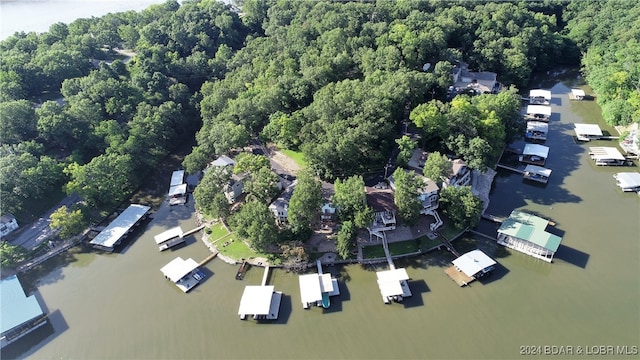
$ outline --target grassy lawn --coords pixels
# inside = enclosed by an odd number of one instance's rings
[[[285,149],[281,149],[283,150],[278,150],[282,153],[293,160],[300,168],[304,168],[307,167],[307,162],[304,158],[304,156],[302,152],[289,150]]]
[[[427,236],[423,236],[419,238],[418,239],[418,240],[420,244],[420,248],[424,251],[439,245],[441,244],[441,242],[439,238],[431,239]]]
[[[463,229],[456,228],[456,227],[451,225],[449,222],[445,222],[444,226],[438,230],[440,233],[442,235],[449,240],[450,240],[461,232]]]
[[[389,244],[389,250],[391,255],[394,256],[412,253],[419,251],[418,243],[414,240],[406,240],[408,241],[394,242]],[[376,258],[380,258],[385,257],[384,249],[383,249],[382,245],[376,245],[374,246],[365,246],[363,249],[363,257],[366,259]]]
[[[229,233],[221,223],[217,223],[209,228],[207,231],[209,235],[209,238],[210,242],[214,242],[224,236],[229,234]]]

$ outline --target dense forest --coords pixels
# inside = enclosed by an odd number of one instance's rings
[[[406,122],[414,124],[425,140],[418,145],[461,156],[478,170],[488,166],[505,143],[518,136],[516,89],[525,89],[532,74],[559,66],[582,66],[583,73],[596,94],[606,120],[612,124],[625,124],[640,119],[640,5],[635,1],[390,1],[335,1],[243,0],[235,7],[211,0],[177,2],[171,0],[138,13],[132,11],[52,25],[46,34],[17,33],[0,43],[0,190],[3,212],[22,213],[30,202],[40,201],[59,189],[80,194],[90,207],[109,207],[127,198],[155,166],[182,143],[198,142],[183,164],[190,174],[203,169],[210,160],[257,137],[303,153],[315,174],[330,180],[375,173],[383,169]],[[465,61],[472,70],[496,72],[506,90],[497,96],[460,96],[450,102],[446,97],[453,66]]]

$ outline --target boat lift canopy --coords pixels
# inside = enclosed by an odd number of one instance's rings
[[[550,100],[551,98],[551,92],[550,90],[536,89],[532,89],[531,91],[530,89],[529,97],[532,98],[543,98],[546,100]]]

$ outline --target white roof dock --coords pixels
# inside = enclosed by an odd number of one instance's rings
[[[274,291],[274,285],[250,285],[245,287],[240,303],[238,314],[242,320],[248,315],[254,315],[254,317],[264,317],[271,320],[278,317],[282,293]]]
[[[179,170],[177,171],[173,171],[171,178],[171,181],[170,186],[180,185],[180,184],[184,183],[185,170]]]
[[[617,181],[617,185],[624,191],[640,191],[640,172],[621,172],[613,175]]]
[[[578,137],[579,138],[583,137],[598,138],[603,136],[602,130],[600,129],[599,125],[595,124],[574,123],[575,132]]]
[[[377,272],[377,282],[384,302],[387,303],[390,297],[398,297],[396,296],[408,297],[412,295],[406,281],[410,279],[405,268],[398,268],[400,269],[395,269]]]
[[[573,88],[571,91],[570,98],[578,100],[582,100],[585,96],[586,95],[584,91],[585,90]]]
[[[173,282],[184,292],[188,291],[199,283],[193,276],[190,276],[192,272],[198,268],[198,263],[191,258],[185,260],[180,257],[179,256],[160,269],[166,278]]]
[[[132,204],[125,210],[113,221],[93,239],[89,242],[95,247],[109,251],[113,251],[115,247],[121,240],[131,229],[135,225],[145,216],[151,207],[138,204]]]
[[[523,155],[529,155],[538,156],[544,158],[545,160],[548,156],[549,151],[549,147],[537,144],[525,144],[523,151]]]
[[[551,115],[551,107],[542,105],[528,105],[527,108],[526,113],[532,115],[542,115],[548,117]]]
[[[188,184],[184,183],[183,184],[175,185],[170,187],[168,194],[169,197],[171,197],[183,195],[187,193],[187,185]]]
[[[537,131],[547,133],[548,131],[549,124],[544,122],[534,121],[530,121],[528,122],[527,123],[527,131]]]
[[[485,272],[491,270],[496,265],[496,261],[495,261],[480,250],[474,250],[464,254],[458,258],[452,261],[455,266],[466,275],[472,278],[479,273]]]
[[[529,96],[531,98],[540,97],[545,99],[546,100],[550,100],[551,98],[551,92],[550,90],[536,89],[532,89],[531,91],[530,89]]]
[[[531,173],[543,176],[548,178],[553,170],[542,167],[528,164],[525,168],[524,171],[526,173]]]
[[[615,160],[624,161],[625,158],[616,147],[589,147],[589,153],[593,159],[597,161],[600,160]]]
[[[162,251],[179,244],[185,242],[184,235],[183,231],[182,231],[181,227],[175,227],[159,234],[154,237],[156,243],[159,247],[159,250]]]
[[[306,308],[310,305],[322,301],[323,298],[322,294],[326,293],[330,296],[339,295],[339,290],[337,286],[337,280],[332,278],[330,273],[322,274],[313,273],[315,274],[307,274],[299,276],[299,281],[302,305]]]

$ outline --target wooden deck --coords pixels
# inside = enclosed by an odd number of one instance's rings
[[[218,255],[218,252],[214,252],[216,253],[213,253],[207,257],[198,264],[198,267],[200,267],[204,265],[214,258]]]
[[[473,278],[468,276],[462,272],[457,270],[455,266],[451,266],[447,268],[444,271],[449,277],[461,287],[467,285],[476,279]]]

